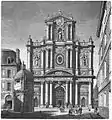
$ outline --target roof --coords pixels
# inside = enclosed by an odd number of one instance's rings
[[[4,51],[10,51],[15,52],[15,51],[10,49],[6,49],[2,48],[1,50]]]
[[[15,80],[20,79],[22,79],[23,77],[27,77],[25,78],[29,81],[32,81],[33,80],[33,76],[32,72],[28,71],[30,70],[23,69],[18,72],[17,73],[14,78]]]
[[[98,23],[97,31],[96,36],[99,37],[101,29],[103,19],[105,7],[106,5],[106,1],[102,1],[101,6],[99,18]]]

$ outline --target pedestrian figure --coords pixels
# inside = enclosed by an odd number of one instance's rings
[[[80,116],[82,113],[82,108],[80,104],[79,110]]]
[[[72,109],[70,107],[69,111],[69,115],[72,115]]]
[[[95,113],[97,114],[98,110],[98,108],[96,106],[94,112]]]

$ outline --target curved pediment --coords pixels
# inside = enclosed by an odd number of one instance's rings
[[[73,74],[67,71],[63,70],[52,70],[54,71],[49,71],[44,75],[48,76],[50,75],[53,76],[51,75],[56,76],[72,76]]]

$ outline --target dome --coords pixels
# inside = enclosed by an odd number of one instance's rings
[[[33,76],[32,72],[28,71],[30,70],[23,69],[19,71],[19,73],[18,71],[14,77],[15,80],[19,79],[23,79],[21,78],[25,77],[27,81],[32,81],[33,80]]]

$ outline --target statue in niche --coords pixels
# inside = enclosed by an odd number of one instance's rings
[[[40,58],[39,57],[37,54],[34,58],[34,65],[38,66],[40,64],[38,62]]]
[[[58,39],[61,40],[62,38],[62,31],[61,27],[58,31]]]

